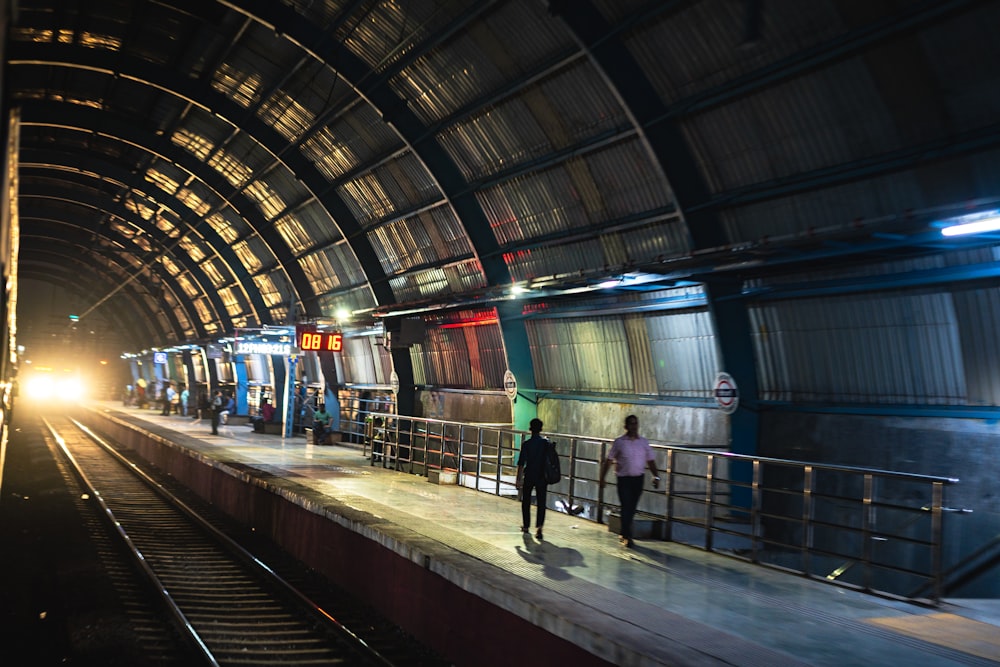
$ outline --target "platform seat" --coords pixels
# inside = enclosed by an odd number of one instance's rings
[[[314,442],[313,427],[304,427],[304,431],[307,439],[317,445],[333,445],[335,444],[333,432],[328,432],[322,442]]]

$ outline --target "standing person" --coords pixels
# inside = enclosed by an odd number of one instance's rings
[[[621,509],[621,528],[620,543],[629,548],[634,546],[632,530],[632,523],[643,487],[644,469],[648,467],[653,476],[652,484],[654,488],[658,488],[660,479],[655,463],[655,456],[648,440],[638,434],[638,418],[634,415],[629,415],[625,421],[626,433],[615,440],[606,458],[602,463],[599,484],[602,490],[605,485],[605,477],[612,461],[616,464],[617,488]]]
[[[212,435],[218,435],[218,430],[220,419],[220,415],[223,409],[223,404],[222,391],[217,389],[211,403],[211,417]]]
[[[518,460],[516,486],[521,495],[522,511],[522,533],[529,533],[532,489],[535,491],[537,508],[535,537],[539,540],[543,539],[543,527],[546,510],[547,484],[544,471],[547,448],[552,445],[549,440],[539,435],[544,423],[539,419],[535,418],[529,422],[530,437],[522,443]]]
[[[180,404],[181,416],[188,417],[188,406],[190,394],[189,395],[189,390],[186,384],[181,385],[183,388],[180,394]]]
[[[162,400],[162,404],[161,415],[165,416],[169,416],[171,412],[172,403],[176,393],[171,382],[165,382],[163,388],[161,396]]]

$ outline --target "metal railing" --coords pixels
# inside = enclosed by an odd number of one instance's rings
[[[813,463],[655,444],[656,463],[664,482],[661,490],[645,489],[638,508],[636,534],[674,541],[853,588],[908,599],[917,590],[927,593],[920,599],[935,602],[941,599],[945,490],[958,479],[848,466]],[[375,413],[364,446],[373,463],[426,477],[433,471],[454,474],[458,485],[501,496],[516,497],[516,467],[519,445],[528,433],[497,424],[476,424]],[[569,434],[546,433],[555,442],[562,461],[563,480],[547,488],[550,508],[603,524],[615,520],[619,509],[613,474],[604,488],[599,485],[600,466],[613,440]]]

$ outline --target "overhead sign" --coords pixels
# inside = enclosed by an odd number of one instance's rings
[[[167,364],[168,359],[166,352],[153,352],[153,362],[156,364]]]
[[[714,389],[714,395],[717,403],[722,411],[726,414],[731,414],[735,412],[738,406],[739,399],[737,386],[734,379],[728,373],[720,372],[717,376]]]
[[[241,340],[236,343],[235,353],[240,355],[245,354],[262,354],[286,356],[290,356],[292,347],[290,343],[286,343],[263,341],[253,341]]]

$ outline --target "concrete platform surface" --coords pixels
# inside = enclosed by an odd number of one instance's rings
[[[994,600],[949,601],[934,609],[876,597],[681,545],[655,540],[638,540],[634,549],[624,549],[607,527],[553,510],[548,511],[543,541],[520,532],[520,503],[509,499],[449,484],[432,484],[424,477],[370,466],[357,445],[313,446],[303,438],[254,433],[239,417],[212,436],[207,423],[109,403],[91,406],[160,433],[172,433],[171,441],[199,451],[200,455],[269,478],[293,481],[298,493],[316,494],[314,502],[334,501],[353,510],[351,525],[366,537],[409,557],[422,553],[436,574],[611,663],[626,665],[810,665],[834,667],[884,665],[1000,665],[1000,608]]]

